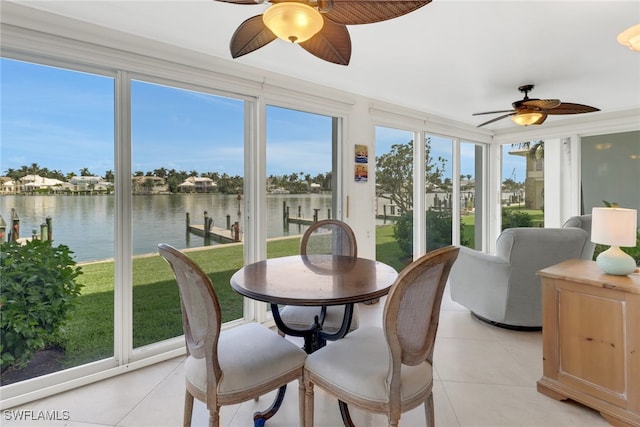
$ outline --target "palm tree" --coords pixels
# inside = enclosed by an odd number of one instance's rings
[[[511,146],[521,149],[526,149],[529,151],[528,156],[532,159],[544,159],[544,140],[534,141],[536,142],[529,141],[516,144],[512,144]]]
[[[32,163],[29,169],[30,170],[30,174],[35,175],[39,174],[40,170],[40,168],[38,164],[36,163]]]
[[[114,172],[112,170],[108,170],[105,172],[104,179],[108,182],[114,182],[115,178]]]
[[[165,178],[167,175],[167,169],[163,167],[156,169],[153,171],[153,175],[154,175],[161,178]]]

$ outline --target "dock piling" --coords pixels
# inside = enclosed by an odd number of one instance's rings
[[[286,205],[286,202],[283,202],[283,223],[286,228],[292,223],[302,225],[310,225],[320,220],[319,211],[320,213],[321,208],[313,208],[313,213],[312,218],[307,217],[303,217],[302,210],[302,206],[299,205],[297,215],[296,217],[291,217],[289,213],[290,207]],[[331,210],[329,207],[327,210],[327,218],[331,218]]]
[[[51,241],[52,239],[53,234],[52,229],[52,220],[50,216],[47,216],[45,220],[45,221],[47,228],[47,236],[46,240],[47,240]]]
[[[48,227],[46,222],[43,222],[40,226],[40,240],[45,241],[49,240],[48,239]]]
[[[11,208],[11,223],[12,221],[10,236],[9,234],[9,239],[12,243],[18,240],[20,236],[20,220],[17,212],[15,208]]]
[[[0,243],[4,243],[6,236],[6,223],[3,217],[0,214]]]

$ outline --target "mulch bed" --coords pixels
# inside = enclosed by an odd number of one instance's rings
[[[62,365],[60,361],[64,356],[64,349],[57,347],[42,349],[36,353],[27,366],[21,369],[17,369],[14,367],[9,367],[1,373],[0,380],[0,384],[3,386],[55,372],[63,369]]]

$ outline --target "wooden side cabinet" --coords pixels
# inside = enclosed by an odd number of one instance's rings
[[[537,383],[538,391],[557,400],[571,399],[599,411],[608,422],[615,426],[640,426],[640,274],[636,273],[626,276],[615,276],[602,273],[593,261],[579,260],[569,260],[537,272],[542,281],[543,317],[543,376]]]

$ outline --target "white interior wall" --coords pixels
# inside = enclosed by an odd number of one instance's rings
[[[358,256],[375,259],[375,171],[373,166],[375,149],[375,130],[368,113],[369,104],[365,100],[359,99],[348,116],[346,122],[344,143],[342,149],[343,186],[345,193],[342,197],[344,201],[344,209],[342,217],[353,229],[358,243]],[[355,169],[354,154],[355,144],[367,145],[369,149],[369,159],[368,180],[364,182],[356,182],[354,178]]]

